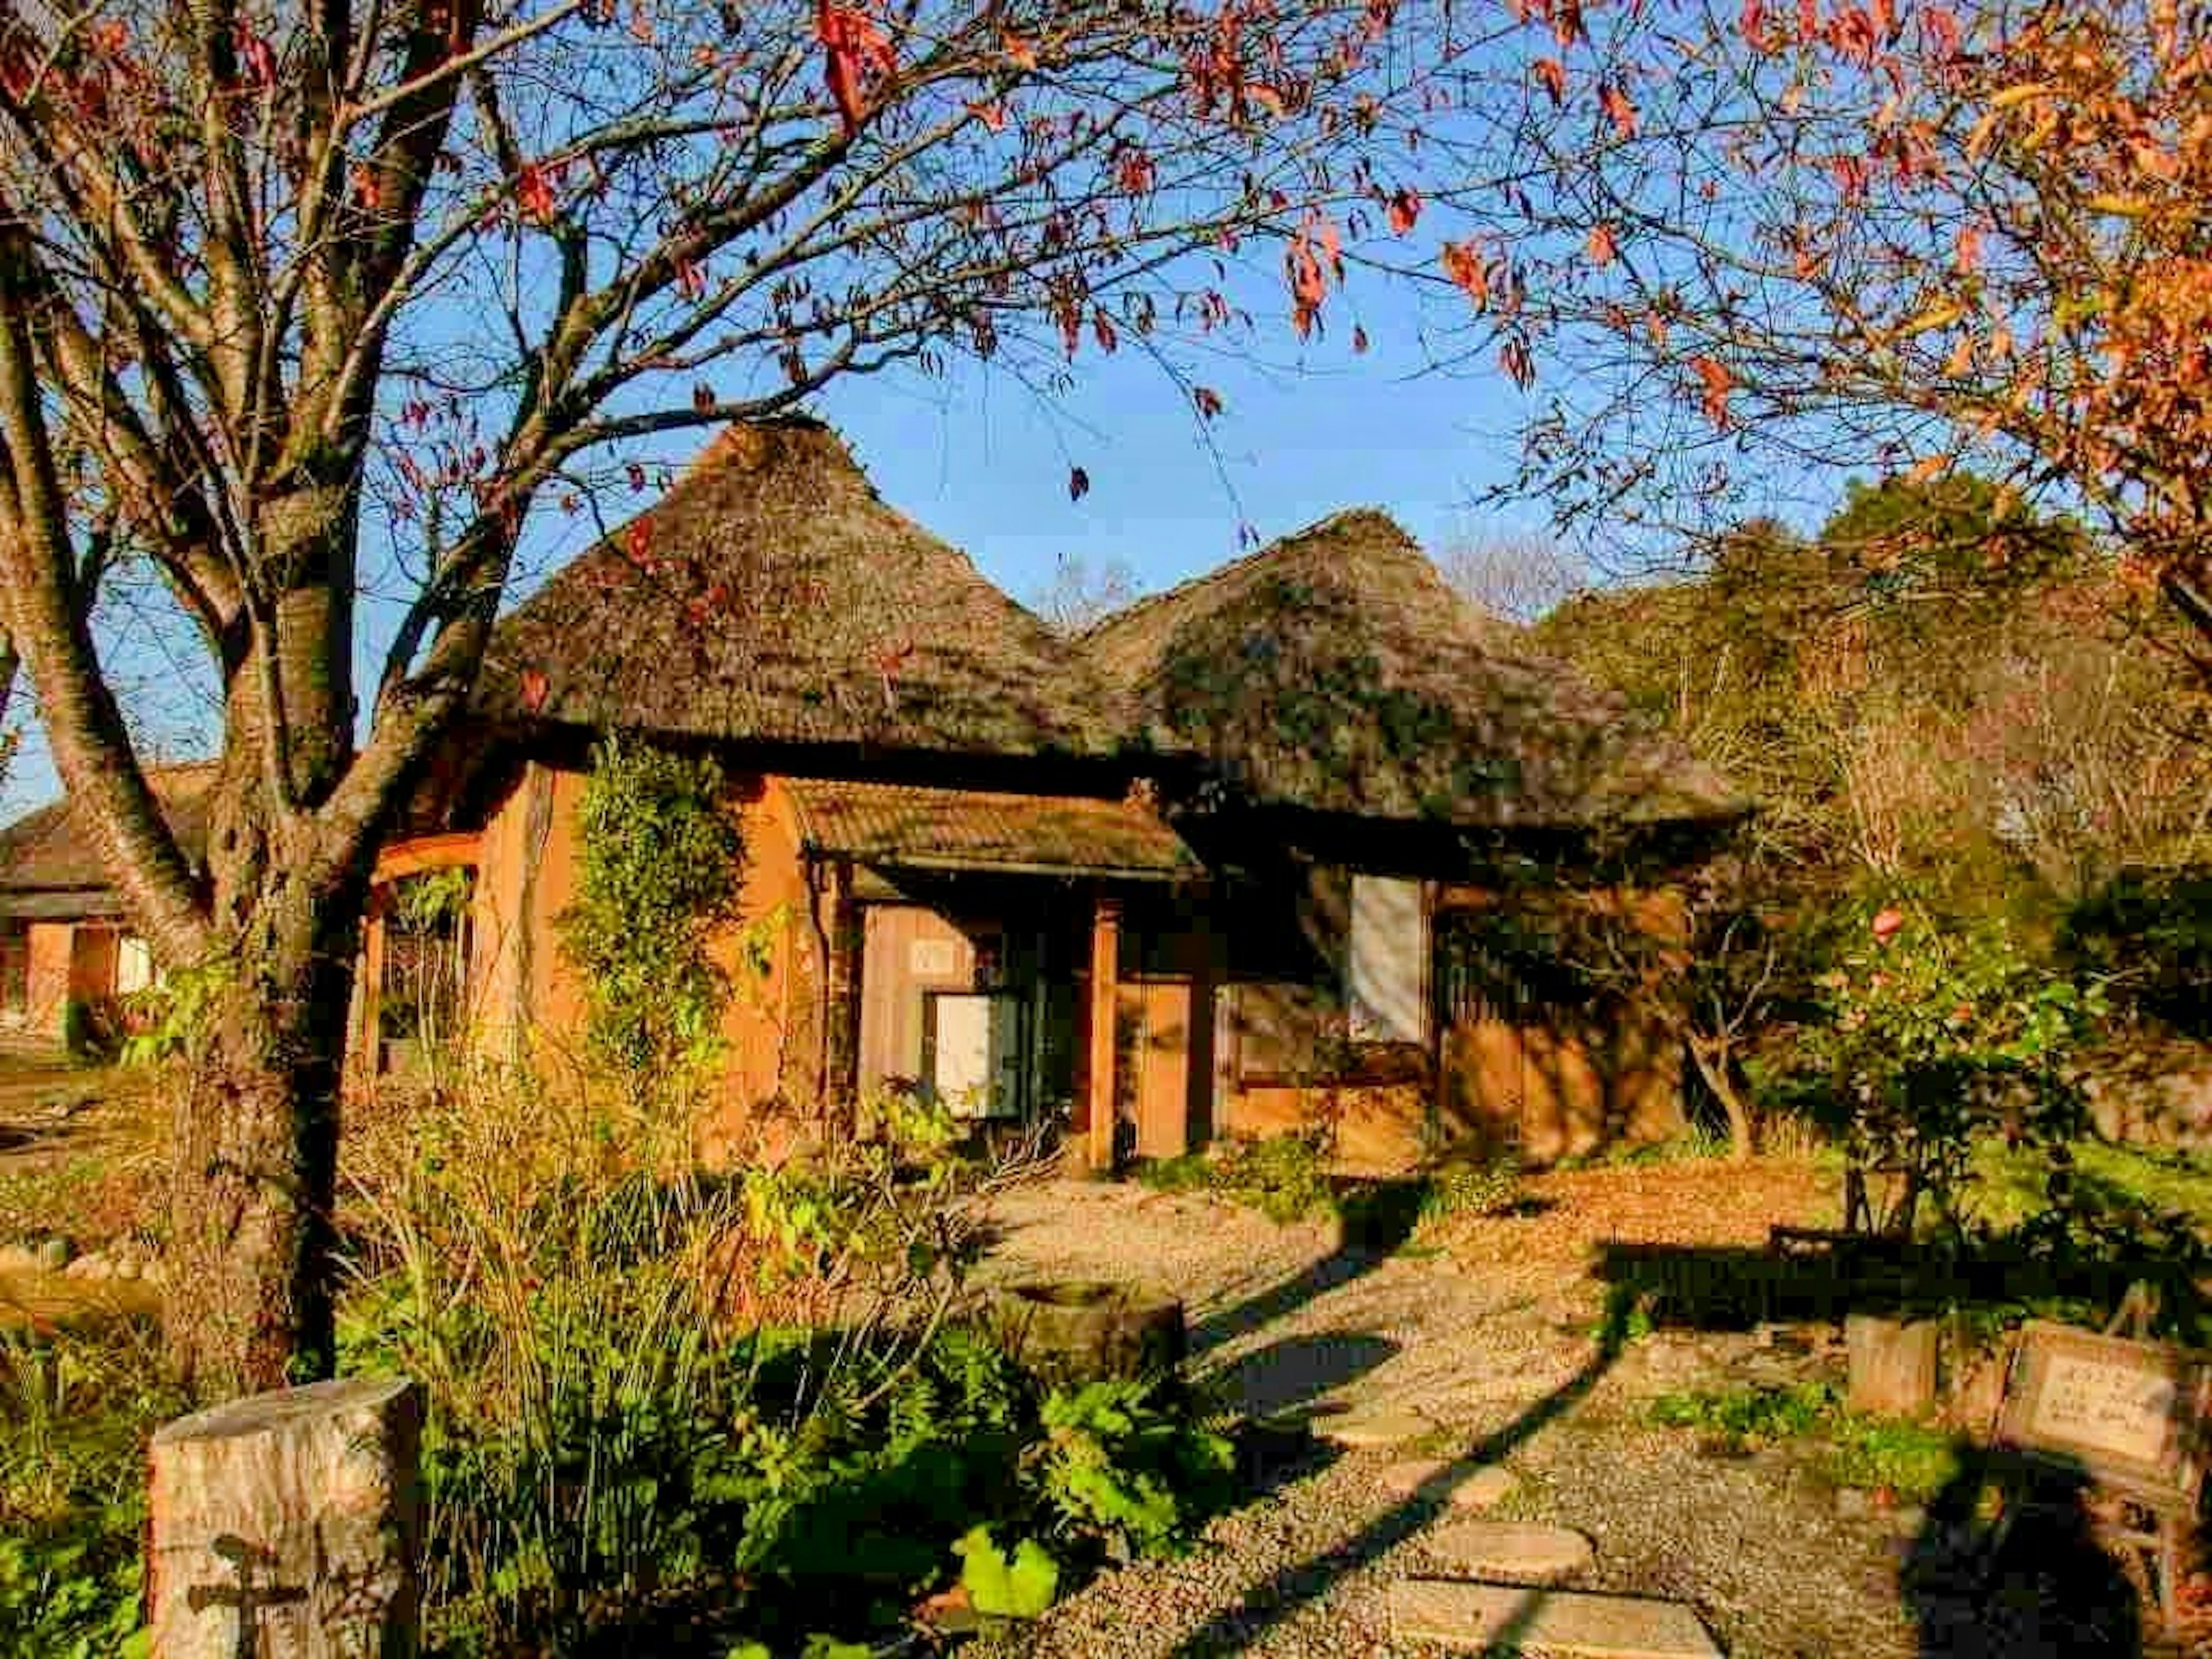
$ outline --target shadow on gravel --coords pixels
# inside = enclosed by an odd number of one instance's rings
[[[1206,1659],[1244,1651],[1262,1635],[1327,1594],[1334,1584],[1417,1534],[1446,1512],[1453,1490],[1477,1468],[1498,1462],[1573,1408],[1612,1368],[1625,1347],[1631,1304],[1619,1300],[1609,1306],[1595,1353],[1577,1374],[1508,1425],[1473,1443],[1407,1498],[1331,1550],[1282,1569],[1241,1592],[1235,1607],[1217,1613],[1173,1649],[1173,1659]]]
[[[1399,1344],[1370,1334],[1327,1333],[1285,1338],[1255,1350],[1205,1377],[1202,1386],[1225,1407],[1255,1419],[1274,1417],[1308,1404],[1379,1367],[1400,1352]]]
[[[1414,1179],[1352,1182],[1339,1199],[1342,1228],[1337,1246],[1304,1270],[1243,1301],[1200,1320],[1188,1332],[1188,1352],[1193,1358],[1244,1336],[1372,1272],[1409,1240],[1419,1221],[1423,1183]]]
[[[2090,1511],[2091,1480],[2086,1470],[2045,1457],[2031,1463],[2002,1453],[1968,1451],[1960,1471],[1932,1503],[1899,1579],[1918,1629],[1921,1653],[1929,1659],[2001,1659],[2032,1655],[2042,1659],[2096,1656],[2130,1659],[2146,1652],[2138,1591],[2119,1564],[2097,1540]],[[1984,1515],[1984,1499],[1994,1485],[2007,1492],[2006,1510],[1992,1521]]]

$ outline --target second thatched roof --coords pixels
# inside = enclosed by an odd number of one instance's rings
[[[845,746],[971,755],[1099,755],[1113,751],[1128,720],[1116,696],[1040,621],[987,580],[964,555],[884,503],[837,436],[812,419],[786,417],[729,427],[652,508],[562,569],[497,629],[476,704],[493,719],[538,719],[596,730],[619,728],[726,741]]]
[[[125,910],[90,827],[71,800],[65,797],[38,807],[0,830],[0,917],[30,921],[119,916]],[[213,789],[220,769],[215,763],[208,762],[148,766],[145,779],[187,862],[198,866],[205,858]]]
[[[1724,819],[1743,810],[1736,793],[1682,745],[1636,718],[1623,701],[1528,647],[1516,629],[1478,613],[1455,593],[1405,531],[1381,512],[1361,508],[1331,517],[1247,557],[1110,617],[1080,636],[1077,645],[1110,684],[1139,701],[1155,740],[1202,749],[1234,798],[1333,814],[1488,827],[1565,828]]]

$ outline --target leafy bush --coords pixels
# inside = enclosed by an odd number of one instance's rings
[[[592,1115],[521,1084],[480,1084],[467,1096],[430,1096],[401,1137],[376,1143],[392,1163],[356,1169],[351,1231],[359,1271],[341,1309],[346,1368],[407,1370],[425,1383],[431,1616],[437,1650],[455,1656],[666,1630],[672,1611],[794,1650],[892,1625],[959,1571],[988,1579],[1016,1605],[1108,1558],[1178,1547],[1217,1495],[1224,1453],[1170,1395],[1132,1383],[1064,1395],[1048,1390],[992,1340],[945,1318],[969,1249],[962,1167],[946,1162],[916,1180],[890,1146],[844,1144],[807,1161],[726,1180],[665,1176],[608,1152]]]
[[[155,1427],[184,1410],[183,1400],[161,1382],[157,1334],[148,1326],[120,1322],[95,1332],[64,1331],[37,1336],[0,1331],[0,1653],[64,1659],[101,1659],[133,1650],[139,1619],[146,1447]]]
[[[1806,1054],[1824,1079],[1826,1113],[1854,1166],[1902,1170],[1905,1188],[1893,1212],[1875,1218],[1880,1226],[1910,1232],[1923,1195],[1953,1233],[1961,1232],[1976,1139],[1989,1131],[2040,1149],[2062,1147],[2087,1129],[2086,1103],[2063,1062],[2086,1025],[2103,1012],[2102,995],[2030,963],[2000,925],[1949,930],[1897,908],[1869,917],[1862,941],[1820,978],[1825,1019],[1808,1034]]]
[[[1461,1216],[1494,1217],[1516,1213],[1528,1201],[1518,1160],[1509,1154],[1489,1159],[1453,1158],[1443,1163],[1427,1176],[1419,1218],[1424,1225]]]
[[[1957,1475],[1962,1464],[1954,1441],[1942,1431],[1917,1424],[1846,1412],[1832,1386],[1808,1382],[1788,1387],[1746,1387],[1662,1395],[1650,1406],[1650,1419],[1662,1425],[1695,1429],[1720,1448],[1735,1454],[1803,1441],[1820,1442],[1820,1468],[1834,1485],[1889,1492],[1903,1502],[1927,1503]]]
[[[732,986],[708,949],[712,934],[734,920],[741,877],[742,839],[725,803],[723,776],[714,762],[609,739],[601,745],[579,811],[580,859],[577,896],[559,920],[563,945],[588,989],[587,1040],[593,1051],[622,1075],[651,1087],[663,1086],[672,1073],[696,1068],[714,1054]]]
[[[1328,1212],[1334,1205],[1334,1192],[1327,1173],[1328,1143],[1324,1133],[1307,1132],[1232,1141],[1212,1162],[1212,1180],[1214,1189],[1237,1202],[1258,1210],[1276,1222],[1287,1223]]]

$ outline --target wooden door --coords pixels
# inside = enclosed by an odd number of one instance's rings
[[[1189,1150],[1193,1080],[1191,1026],[1194,986],[1186,976],[1123,979],[1117,987],[1115,1100],[1118,1117],[1133,1127],[1135,1155],[1144,1158],[1174,1158]]]

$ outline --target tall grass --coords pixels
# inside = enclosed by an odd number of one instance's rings
[[[834,1397],[841,1412],[863,1408],[927,1343],[953,1294],[972,1221],[957,1179],[903,1168],[887,1149],[846,1145],[803,1164],[718,1176],[693,1166],[680,1113],[653,1116],[634,1088],[599,1088],[588,1071],[559,1078],[477,1066],[358,1133],[348,1164],[344,1220],[354,1267],[341,1311],[341,1354],[347,1369],[404,1370],[424,1387],[428,1595],[450,1651],[501,1650],[528,1637],[568,1642],[730,1571],[748,1543],[747,1497],[757,1484],[764,1433],[791,1439]]]

